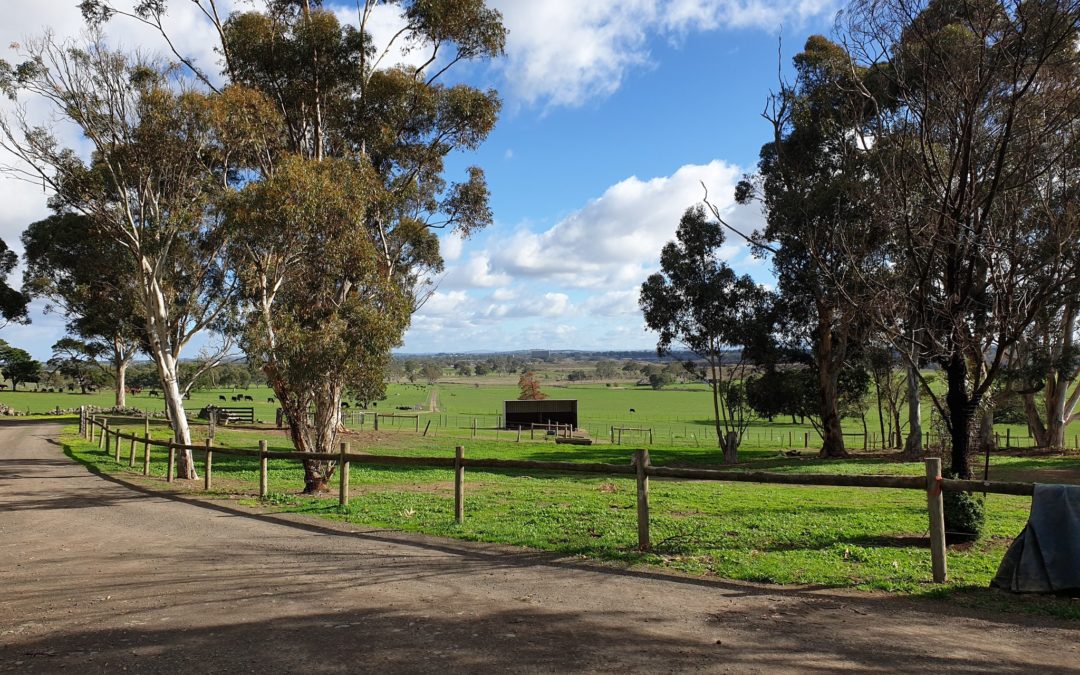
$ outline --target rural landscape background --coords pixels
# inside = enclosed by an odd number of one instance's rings
[[[0,56],[0,173],[0,377],[0,509],[15,518],[7,581],[33,588],[0,609],[0,621],[69,606],[84,569],[126,570],[174,518],[196,532],[194,547],[155,545],[160,569],[196,570],[207,588],[231,588],[219,538],[249,541],[248,565],[278,560],[285,590],[250,591],[268,623],[345,558],[392,579],[364,599],[377,614],[404,600],[423,623],[432,582],[462,557],[494,564],[506,585],[462,570],[456,580],[491,606],[535,604],[512,577],[542,568],[576,623],[619,628],[619,597],[582,597],[559,574],[624,576],[659,598],[668,584],[699,585],[707,603],[722,588],[727,609],[654,620],[710,667],[723,640],[711,636],[738,612],[765,614],[775,634],[811,615],[763,608],[775,593],[824,613],[868,602],[876,615],[927,623],[915,633],[948,635],[949,668],[993,666],[957,644],[989,626],[1018,631],[1008,668],[1062,668],[1080,611],[1073,586],[1012,594],[1002,563],[1027,526],[1038,484],[1080,485],[1080,8],[1069,0],[871,0],[518,2],[514,0],[82,0],[51,0],[0,31],[10,45]],[[70,633],[88,641],[89,605],[62,622],[0,623],[0,648],[47,656]],[[125,586],[156,612],[179,603],[174,577],[163,591]],[[862,651],[824,657],[822,668],[896,665]],[[69,508],[73,524],[118,536],[116,551],[62,528]],[[56,527],[56,551],[36,549],[30,533]],[[462,592],[438,607],[459,617],[474,609]],[[216,598],[219,625],[235,625],[234,606]],[[190,669],[179,648],[161,670]],[[534,664],[528,649],[497,657]],[[128,616],[105,603],[104,621]],[[320,618],[324,627],[367,625]],[[39,559],[49,575],[27,578]]]

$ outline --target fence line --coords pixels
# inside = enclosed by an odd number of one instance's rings
[[[259,496],[264,499],[268,493],[268,459],[338,461],[340,486],[339,504],[348,505],[349,495],[347,482],[350,463],[420,466],[453,468],[455,476],[455,519],[460,523],[464,517],[464,471],[467,467],[509,470],[582,473],[635,477],[637,484],[638,548],[644,551],[650,550],[648,481],[650,477],[709,481],[816,486],[925,490],[927,498],[933,577],[935,583],[943,583],[947,577],[942,492],[975,492],[1027,496],[1034,494],[1034,483],[947,479],[941,476],[941,458],[926,458],[925,463],[926,476],[818,474],[798,474],[757,471],[740,471],[652,466],[647,449],[635,449],[631,464],[465,458],[463,446],[456,446],[454,457],[414,457],[352,453],[347,443],[342,443],[338,453],[314,453],[291,451],[268,451],[266,440],[259,440],[259,450],[213,446],[211,438],[202,446],[155,440],[144,434],[140,439],[134,434],[126,434],[93,416],[86,420],[85,410],[80,416],[80,428],[84,437],[92,441],[97,428],[99,449],[110,455],[110,445],[116,448],[115,462],[120,463],[119,444],[122,439],[144,444],[144,475],[148,473],[150,446],[166,447],[169,454],[166,482],[173,482],[176,450],[206,451],[204,488],[209,489],[212,480],[213,454],[224,454],[258,457],[260,462]]]

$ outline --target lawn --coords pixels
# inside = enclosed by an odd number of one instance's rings
[[[950,582],[943,587],[931,584],[925,496],[919,491],[692,482],[652,479],[651,493],[653,553],[636,552],[635,488],[631,479],[596,476],[469,470],[466,477],[466,523],[454,524],[451,472],[445,469],[353,465],[350,476],[353,499],[344,510],[331,498],[309,498],[298,494],[303,474],[295,461],[271,460],[268,505],[281,510],[309,513],[362,524],[471,540],[506,543],[636,565],[651,565],[693,574],[774,583],[816,584],[913,594],[948,595],[967,603],[1004,603],[1006,608],[1080,618],[1080,605],[1068,600],[1017,598],[984,590],[1012,538],[1022,529],[1028,514],[1029,498],[988,495],[986,537],[970,546],[949,551]],[[574,447],[477,439],[467,444],[468,457],[629,462],[629,450],[615,446]],[[843,461],[779,458],[773,453],[750,453],[751,462],[743,468],[798,472],[921,474],[923,465],[874,456]],[[453,448],[444,440],[390,432],[352,435],[353,448],[366,452],[450,457]],[[1002,454],[994,456],[991,476],[1000,479],[1023,479],[1054,471],[1080,481],[1080,456],[1022,457]],[[215,455],[215,484],[220,496],[256,501],[257,459]],[[72,457],[105,471],[127,471],[127,444],[121,465],[69,432],[64,441]],[[714,461],[714,454],[683,447],[657,447],[650,451],[654,465],[705,465]],[[222,429],[216,438],[220,446],[253,447],[259,437],[268,439],[271,449],[290,449],[281,433]],[[156,451],[151,474],[160,478],[165,472],[165,453]]]

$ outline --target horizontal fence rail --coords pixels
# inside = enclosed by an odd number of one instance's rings
[[[109,454],[111,447],[115,452],[115,461],[120,462],[120,441],[131,441],[129,465],[134,466],[136,442],[143,444],[143,475],[149,475],[150,447],[164,447],[170,452],[167,480],[172,483],[176,450],[202,451],[206,453],[204,484],[210,490],[213,455],[253,456],[260,459],[260,498],[267,495],[268,459],[337,462],[340,484],[340,505],[348,504],[348,477],[350,464],[441,467],[455,469],[455,519],[460,523],[464,516],[464,468],[520,471],[580,473],[635,477],[638,484],[638,542],[640,550],[649,550],[648,478],[792,485],[920,490],[926,492],[930,522],[930,543],[934,582],[946,581],[945,542],[942,492],[978,492],[1009,495],[1030,496],[1034,494],[1034,483],[952,479],[941,477],[941,458],[927,458],[925,462],[926,476],[827,474],[803,474],[655,466],[650,464],[648,450],[636,449],[631,464],[466,458],[462,446],[455,447],[455,457],[413,457],[349,452],[349,443],[342,443],[339,453],[325,453],[267,450],[266,441],[259,441],[259,449],[213,447],[211,438],[203,445],[187,445],[168,440],[154,440],[145,432],[141,437],[109,426],[109,421],[83,415],[80,420],[80,432],[89,440]]]

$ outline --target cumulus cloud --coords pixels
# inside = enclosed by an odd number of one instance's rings
[[[533,231],[523,227],[503,237],[489,236],[481,249],[469,253],[466,261],[451,265],[437,299],[424,308],[407,342],[410,349],[421,349],[424,345],[441,344],[440,335],[456,344],[494,347],[498,344],[588,348],[650,348],[656,341],[644,328],[638,304],[639,287],[647,276],[658,269],[660,249],[672,239],[684,209],[702,201],[704,184],[709,187],[710,198],[730,224],[747,233],[762,226],[760,209],[735,205],[732,196],[742,168],[717,160],[704,165],[684,165],[668,176],[624,179],[547,229]],[[719,255],[743,271],[758,265],[742,239],[731,232]],[[492,289],[473,298],[468,291]]]
[[[546,231],[520,230],[505,240],[496,240],[489,253],[494,270],[518,278],[545,280],[573,288],[616,289],[639,283],[655,264],[662,246],[673,237],[678,221],[686,208],[701,201],[704,195],[703,184],[709,188],[712,200],[731,217],[733,224],[748,232],[758,226],[761,216],[756,208],[735,207],[731,197],[742,170],[737,166],[717,160],[703,165],[685,165],[669,176],[643,180],[633,176],[612,186],[602,194]],[[743,249],[733,234],[723,254],[734,259]]]
[[[835,4],[835,0],[588,0],[545,0],[541,2],[522,2],[518,0],[496,0],[492,3],[502,12],[509,31],[506,60],[503,65],[507,86],[514,95],[529,104],[540,103],[552,106],[578,106],[593,98],[607,96],[617,90],[628,73],[635,68],[646,67],[651,63],[648,42],[649,34],[667,35],[674,38],[690,33],[728,28],[758,28],[775,31],[784,21],[798,23],[826,14]]]
[[[440,283],[440,288],[452,289],[485,288],[493,288],[509,284],[511,280],[508,274],[503,271],[494,271],[489,252],[482,251],[471,254],[467,261],[457,264],[450,265],[446,274]]]

